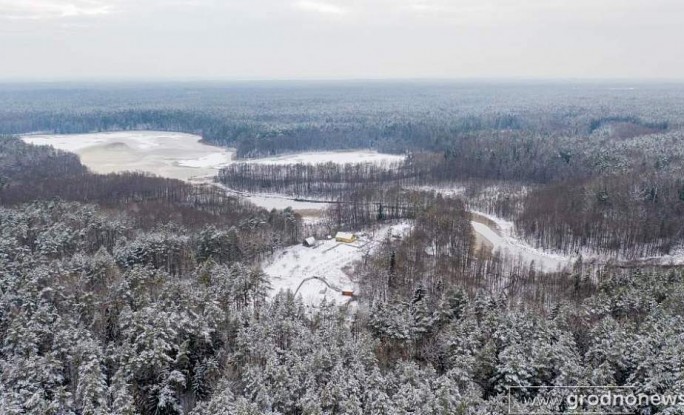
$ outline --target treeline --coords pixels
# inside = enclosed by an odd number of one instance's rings
[[[676,175],[681,173],[684,162],[684,133],[680,131],[627,138],[603,137],[531,136],[523,132],[508,131],[454,138],[443,151],[411,151],[404,162],[382,166],[357,163],[349,165],[274,165],[255,163],[235,163],[224,168],[219,175],[219,180],[231,188],[253,192],[275,192],[301,196],[322,195],[352,186],[397,185],[432,185],[480,181],[517,183],[538,186],[569,181],[585,180],[605,175],[622,174],[632,171]]]
[[[336,163],[310,164],[277,165],[254,163],[235,163],[221,169],[217,178],[220,183],[232,189],[250,192],[270,192],[289,195],[299,198],[304,197],[312,197],[333,200],[352,191],[367,189],[375,189],[385,185],[399,185],[411,183],[416,172],[411,165],[403,162],[394,163],[354,163],[340,164]]]
[[[540,121],[535,118],[518,122],[522,116],[486,114],[441,120],[431,118],[401,121],[379,120],[371,123],[360,114],[358,120],[341,124],[312,122],[279,127],[278,117],[272,117],[276,126],[268,124],[261,120],[216,114],[212,111],[170,110],[165,109],[143,110],[124,109],[112,112],[12,114],[0,119],[0,134],[28,133],[37,131],[65,134],[129,130],[151,130],[174,131],[198,134],[208,143],[236,148],[238,158],[256,158],[291,152],[369,148],[391,153],[403,153],[407,151],[422,151],[447,153],[447,157],[461,157],[460,170],[473,176],[485,174],[490,178],[501,163],[510,173],[498,172],[507,175],[515,174],[517,179],[546,180],[554,168],[562,168],[562,163],[546,169],[544,163],[558,159],[569,162],[567,153],[582,142],[568,141],[568,137],[602,136],[601,131],[609,128],[608,138],[617,140],[665,132],[669,128],[666,122],[651,122],[623,117],[588,121],[582,128],[570,128],[557,125],[545,127],[535,126]]]
[[[593,133],[600,128],[611,127],[610,134],[622,138],[632,137],[638,135],[644,135],[664,131],[668,129],[668,121],[652,122],[645,121],[634,116],[610,116],[591,120],[589,127],[589,132]]]
[[[10,179],[19,183],[28,183],[34,180],[43,180],[54,176],[65,177],[85,174],[88,170],[81,164],[77,155],[57,150],[47,146],[30,146],[15,138],[8,136],[0,136],[0,189],[4,189],[9,183]]]
[[[546,248],[568,253],[581,252],[586,249],[592,252],[627,259],[669,254],[681,246],[684,239],[684,226],[682,219],[684,212],[684,180],[666,175],[644,173],[640,175],[631,174],[603,176],[591,180],[569,182],[533,190],[524,199],[524,209],[515,224],[528,240]]]
[[[331,231],[345,229],[363,229],[379,223],[407,219],[415,219],[417,214],[430,205],[435,204],[435,199],[429,195],[405,190],[400,187],[385,188],[376,187],[370,189],[347,192],[328,207],[325,212],[324,219]]]

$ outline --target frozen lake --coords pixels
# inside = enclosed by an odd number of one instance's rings
[[[235,152],[229,149],[201,143],[201,137],[196,135],[172,132],[146,131],[126,131],[83,134],[59,135],[26,135],[22,137],[25,142],[38,145],[50,145],[58,149],[78,154],[83,164],[93,172],[103,174],[130,171],[142,171],[165,177],[185,180],[215,176],[220,168],[233,162],[277,165],[299,164],[346,163],[385,163],[402,161],[406,156],[380,153],[369,150],[311,152],[297,153],[257,159],[234,161]]]
[[[235,152],[228,149],[209,145],[200,142],[201,136],[172,132],[142,131],[127,131],[125,132],[114,132],[68,135],[28,135],[21,138],[26,142],[38,145],[50,145],[58,149],[73,152],[79,155],[81,162],[93,172],[103,174],[130,171],[145,171],[163,177],[187,180],[193,177],[215,175],[219,168],[231,162]]]
[[[92,171],[101,174],[140,171],[154,174],[163,177],[178,179],[200,183],[211,183],[221,167],[231,163],[252,163],[278,165],[296,164],[345,163],[383,163],[401,161],[405,156],[380,153],[368,150],[312,152],[296,153],[257,159],[234,161],[235,152],[229,149],[201,143],[201,136],[174,132],[146,131],[126,131],[82,134],[58,135],[54,134],[42,135],[26,135],[22,137],[25,142],[38,145],[49,145],[58,149],[78,154],[82,163]],[[259,206],[270,210],[274,208],[281,209],[289,206],[313,218],[317,217],[317,212],[327,207],[329,204],[295,201],[284,195],[262,194],[255,195],[233,192]]]

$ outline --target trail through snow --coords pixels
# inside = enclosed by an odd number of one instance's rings
[[[480,212],[471,212],[477,215],[481,216],[496,224],[496,230],[489,226],[476,220],[472,220],[471,224],[475,232],[491,243],[493,250],[498,250],[503,254],[513,259],[520,259],[527,264],[534,262],[536,268],[540,271],[550,272],[564,269],[572,264],[575,259],[574,257],[560,255],[543,251],[528,244],[514,236],[514,226],[513,222]]]

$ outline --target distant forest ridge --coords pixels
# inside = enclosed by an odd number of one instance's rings
[[[593,83],[548,84],[530,83],[329,82],[237,83],[224,84],[202,83],[170,84],[66,84],[6,85],[0,88],[0,134],[16,134],[40,131],[65,134],[138,129],[176,131],[200,134],[208,143],[237,148],[238,157],[256,157],[294,151],[367,148],[396,153],[419,150],[448,151],[458,148],[461,141],[478,137],[496,135],[545,138],[603,136],[625,138],[679,129],[684,119],[684,85]]]

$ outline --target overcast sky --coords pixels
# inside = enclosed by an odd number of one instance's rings
[[[0,0],[0,79],[313,79],[434,78],[621,78],[684,79],[684,1],[680,0]]]

